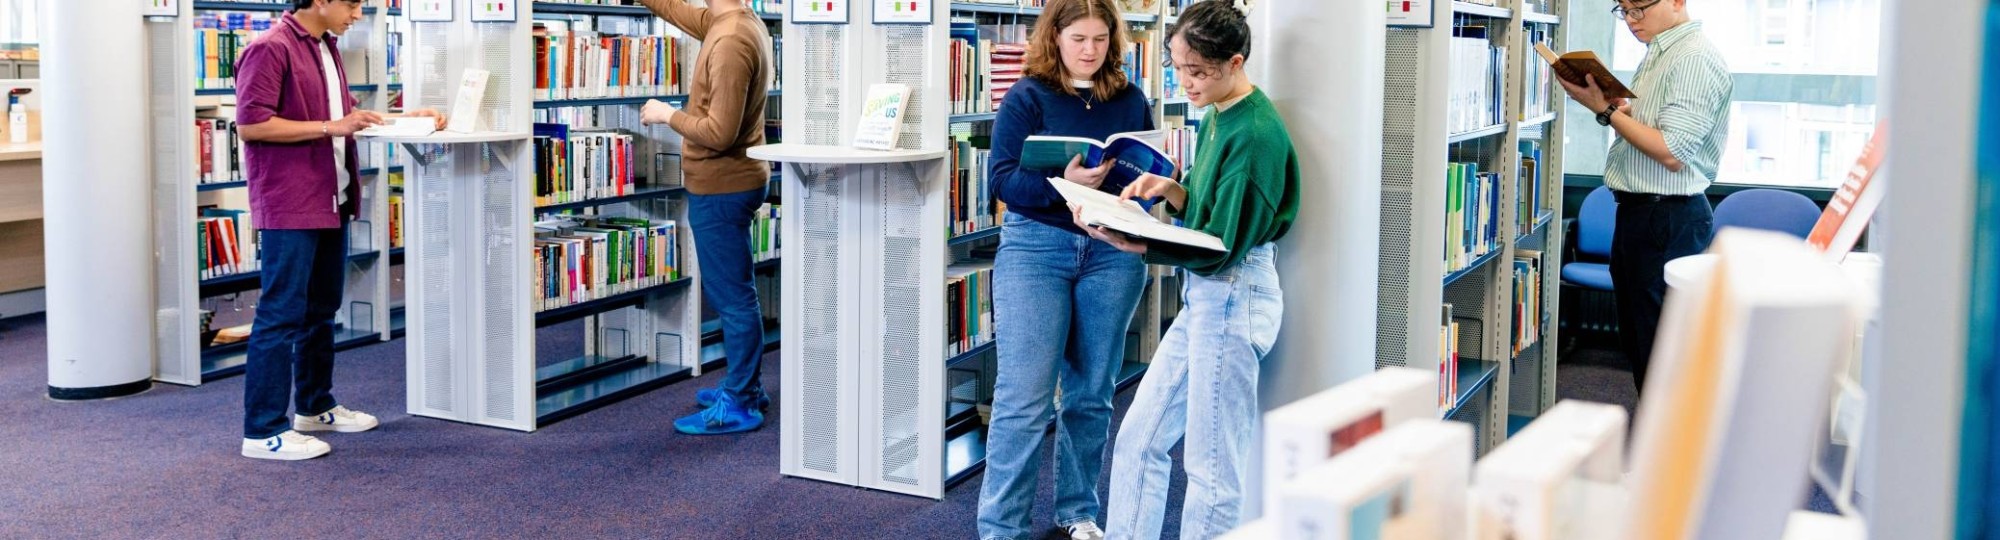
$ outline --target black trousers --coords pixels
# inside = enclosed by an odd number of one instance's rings
[[[1618,202],[1610,265],[1618,313],[1620,348],[1630,364],[1637,387],[1643,392],[1667,286],[1663,275],[1666,261],[1706,251],[1712,236],[1712,210],[1705,195],[1667,196],[1613,192]]]

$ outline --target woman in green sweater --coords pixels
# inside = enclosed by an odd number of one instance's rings
[[[1299,209],[1300,168],[1284,123],[1270,101],[1243,72],[1251,41],[1244,15],[1225,0],[1207,0],[1189,7],[1170,31],[1169,55],[1193,106],[1211,107],[1199,129],[1195,158],[1182,174],[1185,184],[1149,174],[1126,187],[1123,198],[1162,199],[1185,226],[1219,237],[1229,251],[1215,252],[1163,243],[1138,241],[1098,227],[1084,227],[1091,235],[1125,251],[1142,254],[1148,263],[1180,266],[1192,272],[1184,286],[1185,306],[1162,341],[1116,436],[1106,530],[1108,538],[1157,539],[1161,529],[1172,462],[1168,451],[1183,439],[1187,486],[1180,530],[1182,538],[1215,538],[1238,526],[1252,427],[1257,419],[1259,362],[1276,341],[1284,304],[1275,265],[1275,242],[1285,234]]]

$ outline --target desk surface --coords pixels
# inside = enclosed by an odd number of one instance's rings
[[[842,146],[795,144],[773,144],[748,148],[748,156],[758,160],[807,164],[865,164],[898,163],[942,159],[948,155],[945,150],[899,150],[885,151],[865,150]]]
[[[42,142],[31,142],[22,144],[8,143],[0,143],[0,161],[39,160],[42,156]]]

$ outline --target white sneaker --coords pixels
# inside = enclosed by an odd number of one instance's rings
[[[1067,527],[1069,537],[1073,540],[1103,540],[1105,536],[1102,530],[1094,522],[1086,521],[1080,523],[1074,524]]]
[[[287,431],[277,436],[263,439],[244,439],[241,448],[241,455],[252,458],[290,461],[310,459],[328,454],[331,450],[330,445],[314,437],[301,434],[296,431]]]
[[[371,415],[347,409],[343,406],[337,406],[333,409],[313,417],[294,415],[293,428],[300,432],[323,431],[331,431],[345,433],[363,432],[378,427],[379,421]]]

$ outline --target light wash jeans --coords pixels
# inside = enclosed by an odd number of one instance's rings
[[[1275,343],[1282,319],[1283,299],[1274,261],[1275,248],[1269,243],[1253,248],[1242,261],[1211,277],[1188,273],[1183,292],[1186,303],[1159,346],[1120,427],[1113,453],[1108,521],[1104,528],[1109,539],[1154,539],[1160,537],[1170,481],[1171,450],[1185,435],[1184,466],[1188,477],[1180,531],[1182,539],[1207,539],[1221,536],[1238,526],[1253,424],[1257,421],[1259,363]]]
[[[1056,427],[1055,520],[1059,527],[1085,521],[1098,522],[1101,508],[1097,490],[1109,429],[1116,376],[1123,362],[1126,332],[1145,280],[1143,259],[1088,237],[1011,213],[1005,215],[1003,235],[994,270],[994,301],[998,366],[977,525],[982,538],[1024,540],[1044,536],[1029,529],[1045,431],[1053,415]],[[1063,388],[1060,414],[1051,412],[1057,383]]]

